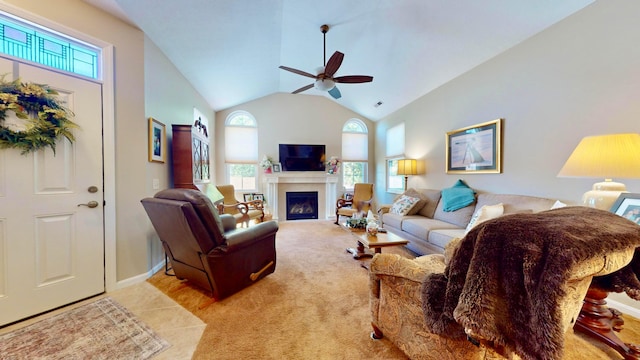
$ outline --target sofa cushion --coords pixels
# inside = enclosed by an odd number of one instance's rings
[[[477,196],[476,208],[480,208],[485,205],[492,205],[502,203],[504,207],[504,214],[520,213],[526,210],[530,210],[535,213],[538,212],[551,209],[555,201],[555,200],[524,195],[500,194],[492,194],[482,193]]]
[[[445,212],[443,209],[443,201],[439,201],[437,206],[433,218],[439,220],[450,223],[454,224],[463,229],[466,227],[470,220],[476,207],[474,204],[465,207],[456,211],[450,212]]]
[[[443,210],[446,212],[455,211],[459,209],[463,208],[471,204],[475,201],[475,193],[463,180],[458,180],[452,187],[448,188],[442,190],[442,194]]]
[[[409,212],[420,200],[419,198],[410,196],[402,195],[399,199],[395,201],[390,210],[391,213],[402,215],[407,215]]]
[[[415,189],[411,188],[407,190],[401,195],[410,196],[408,197],[418,198],[419,200],[409,211],[406,215],[414,215],[418,213],[427,203],[428,202],[428,198],[418,191]],[[402,196],[398,196],[396,200],[400,198]]]
[[[397,214],[396,214],[389,212],[390,213],[386,213],[382,214],[382,222],[384,227],[392,227],[397,229],[401,229],[401,225],[404,218],[404,216]]]
[[[441,191],[432,189],[421,189],[417,190],[427,199],[426,203],[418,213],[418,214],[429,218],[433,218],[437,206],[440,200],[441,196]]]
[[[460,238],[464,237],[465,229],[460,228],[458,229],[437,229],[430,231],[428,238],[429,243],[444,249],[447,244],[456,238]]]
[[[472,228],[479,224],[483,222],[503,215],[504,211],[504,207],[502,203],[494,205],[485,205],[477,209],[472,217],[465,230],[465,234],[469,232]]]
[[[421,239],[427,240],[429,232],[434,229],[455,229],[460,228],[453,224],[441,221],[420,216],[415,216],[410,218],[406,218],[402,221],[402,225],[401,230],[409,234]]]

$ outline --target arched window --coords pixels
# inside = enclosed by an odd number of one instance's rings
[[[363,121],[354,118],[347,121],[342,129],[343,185],[346,189],[353,189],[354,184],[367,182],[368,176],[368,130],[366,125]]]
[[[228,115],[225,121],[225,153],[226,175],[227,183],[232,184],[236,190],[251,191],[257,190],[258,139],[257,121],[251,114],[245,111],[235,111]]]

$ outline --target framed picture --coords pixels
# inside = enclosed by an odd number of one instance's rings
[[[272,166],[272,171],[275,172],[281,172],[281,164],[279,163],[273,163]]]
[[[259,200],[264,202],[264,195],[259,193],[255,193],[251,195],[253,195],[253,200]]]
[[[491,121],[448,132],[446,135],[446,173],[456,174],[459,173],[502,173],[501,159],[502,129],[501,130],[502,119],[497,119]]]
[[[154,118],[150,117],[148,120],[148,156],[149,162],[155,162],[164,163],[166,158],[166,129],[164,124]]]
[[[615,202],[610,210],[612,212],[623,217],[632,221],[640,225],[640,194],[636,193],[622,193]]]
[[[247,193],[243,194],[244,203],[245,202],[249,202],[254,200],[253,195],[252,193]]]

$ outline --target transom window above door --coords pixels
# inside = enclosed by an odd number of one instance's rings
[[[71,38],[37,25],[24,21],[4,12],[0,12],[0,52],[7,55],[29,61],[55,69],[94,79],[101,79],[100,67],[101,50],[79,40]]]

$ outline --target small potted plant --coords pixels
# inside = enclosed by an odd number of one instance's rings
[[[328,162],[327,160],[327,170],[329,174],[338,174],[340,169],[340,161],[337,157],[333,156],[332,156]]]
[[[260,167],[264,170],[265,173],[272,173],[272,168],[273,162],[272,158],[266,155],[264,155],[264,156],[260,163],[259,162]]]

